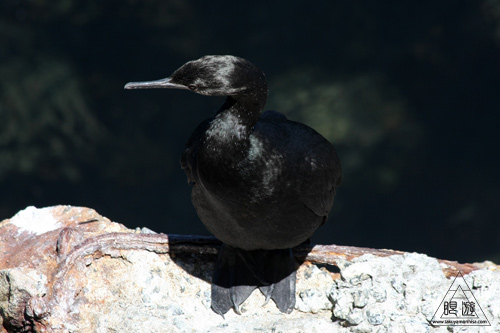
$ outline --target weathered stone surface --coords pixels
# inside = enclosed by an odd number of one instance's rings
[[[295,311],[289,315],[280,313],[272,301],[263,307],[264,296],[256,290],[242,307],[242,316],[229,311],[223,318],[210,310],[210,281],[217,242],[201,238],[202,245],[183,243],[182,238],[130,230],[99,215],[92,209],[64,206],[39,209],[31,207],[0,223],[0,325],[4,332],[27,330],[43,332],[319,332],[438,332],[459,331],[460,327],[433,327],[428,325],[452,281],[444,273],[446,264],[421,254],[403,253],[381,257],[368,254],[353,258],[335,260],[341,273],[332,273],[307,261],[299,268],[297,276],[297,302]],[[500,327],[500,273],[495,265],[485,265],[482,269],[472,271],[464,276],[492,326],[486,327],[469,327],[467,331],[491,332]]]

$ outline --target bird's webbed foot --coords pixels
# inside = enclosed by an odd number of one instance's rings
[[[273,250],[272,254],[268,256],[268,261],[265,263],[269,266],[270,270],[265,272],[268,274],[267,281],[272,282],[268,285],[262,285],[259,288],[266,298],[265,305],[272,299],[280,311],[288,314],[292,312],[295,305],[296,277],[295,263],[291,249],[285,249],[283,250]]]
[[[249,269],[238,256],[238,250],[226,245],[222,245],[219,254],[215,267],[212,283],[211,302],[212,309],[218,314],[223,315],[229,311],[233,307],[238,314],[241,314],[240,307],[242,303],[246,300],[257,286],[257,282]]]
[[[216,313],[223,315],[232,308],[241,315],[240,306],[250,295],[254,289],[259,288],[266,298],[266,303],[271,299],[275,302],[279,310],[285,313],[290,313],[295,305],[295,284],[296,280],[295,265],[291,249],[277,250],[263,250],[247,251],[230,247],[226,245],[222,245],[215,268],[212,283],[212,308]]]

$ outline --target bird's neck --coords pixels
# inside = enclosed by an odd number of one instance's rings
[[[257,99],[251,98],[240,99],[232,97],[227,97],[224,103],[218,111],[212,121],[206,134],[208,139],[212,139],[221,142],[226,142],[247,141],[261,113],[264,104]]]
[[[203,136],[203,143],[198,152],[198,169],[205,182],[205,186],[209,186],[209,184],[235,184],[241,171],[239,166],[241,162],[247,158],[251,144],[250,137],[264,105],[256,100],[244,100],[231,97],[229,96],[211,121]]]

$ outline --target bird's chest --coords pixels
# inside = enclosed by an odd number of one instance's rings
[[[204,143],[197,152],[197,171],[199,180],[204,186],[213,191],[229,191],[232,189],[243,189],[245,180],[244,163],[246,152],[246,144],[238,140],[230,140],[218,141],[210,139],[206,139]]]
[[[249,136],[247,140],[229,140],[212,142],[209,138],[205,141],[198,153],[197,160],[197,172],[200,184],[206,194],[227,203],[238,201],[240,205],[245,204],[269,203],[277,200],[279,190],[287,184],[280,182],[283,171],[282,157],[279,152],[264,148],[262,142],[253,136]]]
[[[201,181],[208,186],[227,187],[238,187],[244,179],[244,169],[243,164],[248,154],[249,144],[249,137],[251,128],[240,123],[236,116],[223,114],[213,119],[209,126],[202,136],[196,159],[198,175]]]

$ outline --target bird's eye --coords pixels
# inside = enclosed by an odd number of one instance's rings
[[[190,90],[196,90],[197,86],[193,84],[189,84],[188,87]]]

